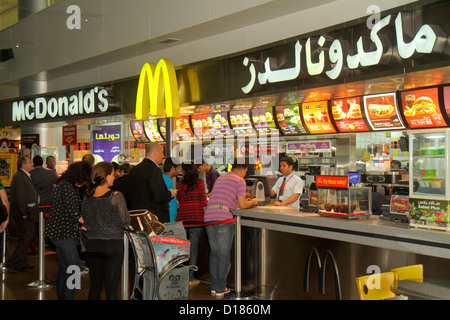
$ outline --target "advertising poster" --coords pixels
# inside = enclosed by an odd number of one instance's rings
[[[360,97],[354,97],[352,98],[348,98],[342,99],[332,100],[332,115],[335,122],[338,128],[338,132],[363,132],[370,131],[363,119],[360,103]]]
[[[297,153],[318,152],[331,152],[331,141],[311,141],[309,142],[299,142],[287,143],[286,149],[286,153]]]
[[[390,207],[390,211],[391,213],[400,214],[408,214],[408,203],[409,197],[404,195],[393,195],[391,196]]]
[[[109,126],[101,126],[93,127],[93,154],[98,156],[102,158],[102,161],[112,161],[114,157],[119,156],[121,149],[121,125],[111,125]]]
[[[396,93],[388,93],[376,95],[364,96],[364,108],[368,123],[373,130],[389,130],[404,129],[405,127],[399,115],[398,110],[396,97]]]
[[[401,93],[402,109],[406,120],[411,128],[423,128],[442,127],[447,126],[440,109],[438,95],[438,87],[418,90],[408,91]]]
[[[328,106],[327,101],[318,101],[320,102],[302,103],[302,110],[303,118],[308,129],[311,134],[335,133],[336,131],[331,123],[329,114],[328,113]]]
[[[130,125],[133,136],[138,143],[146,143],[150,142],[149,138],[146,135],[144,129],[143,121],[131,121]]]
[[[275,134],[279,133],[276,127],[273,114],[273,107],[266,107],[264,108],[253,108],[251,111],[252,115],[252,119],[254,126],[260,135],[263,134],[268,135]]]
[[[65,145],[73,145],[77,144],[77,126],[75,125],[71,125],[69,126],[63,126],[63,135],[62,144]]]
[[[284,106],[277,106],[275,109],[276,116],[276,120],[284,136],[285,135],[300,135],[308,133],[301,120],[299,106],[297,105],[288,105]]]
[[[157,119],[153,119],[151,120],[147,120],[143,122],[144,127],[144,131],[146,135],[150,140],[152,142],[162,142],[164,141],[159,131],[157,123]]]

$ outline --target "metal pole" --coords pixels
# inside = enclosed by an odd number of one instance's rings
[[[123,260],[122,277],[122,300],[129,300],[129,244],[128,239],[126,234],[124,232],[124,256]]]
[[[3,232],[2,253],[2,262],[0,266],[0,270],[2,271],[6,271],[8,269],[5,267],[6,261],[6,257],[7,241],[7,237],[6,232],[7,234],[7,230],[6,228]]]
[[[235,291],[229,293],[225,295],[225,299],[234,300],[248,300],[252,298],[252,295],[246,292],[241,292],[241,216],[237,215],[236,217],[235,230]]]
[[[39,279],[30,283],[27,284],[28,287],[37,288],[41,289],[42,288],[46,288],[54,285],[53,281],[46,280],[44,279],[45,267],[45,255],[44,251],[45,247],[44,240],[44,230],[45,226],[44,217],[44,212],[40,211],[39,222]]]

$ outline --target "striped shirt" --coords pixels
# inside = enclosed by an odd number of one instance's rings
[[[246,188],[246,184],[244,179],[231,172],[226,174],[219,177],[216,181],[209,200],[208,206],[224,205],[233,211],[239,206],[238,196],[245,196]],[[232,212],[222,208],[212,208],[205,211],[205,222],[217,221],[221,221],[233,218]]]
[[[187,185],[183,181],[177,182],[177,198],[179,203],[179,207],[177,216],[175,221],[182,221],[185,226],[190,225],[202,225],[204,221],[204,208],[208,203],[206,196],[205,185],[203,179],[198,179],[197,184],[191,191],[187,192]]]

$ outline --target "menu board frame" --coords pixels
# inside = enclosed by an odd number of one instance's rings
[[[390,92],[375,94],[366,95],[362,96],[362,101],[364,108],[365,117],[371,131],[378,131],[399,130],[403,130],[408,129],[407,123],[403,116],[403,112],[399,106],[399,95],[400,97],[398,90]],[[370,103],[368,106],[368,100],[383,97],[389,96],[390,95],[394,95],[392,101],[394,104],[393,109],[384,108],[391,105],[373,104],[381,107],[386,109],[386,112],[391,112],[387,115],[393,115],[388,118],[382,115],[377,115],[377,118],[373,117],[372,119],[368,110]],[[384,123],[385,124],[390,118],[392,122],[396,122],[397,119],[401,126],[391,126],[380,126]]]
[[[336,98],[329,100],[330,107],[332,112],[330,112],[332,121],[334,123],[335,127],[339,133],[344,133],[359,132],[364,133],[373,131],[367,120],[364,106],[363,105],[363,96],[354,96],[350,97],[346,97]],[[341,100],[346,100],[347,106],[342,110],[338,110],[337,112],[342,111],[344,119],[336,119],[335,114],[337,115],[337,113],[333,113],[333,102]],[[350,103],[348,101],[354,99],[359,99],[359,111],[361,114],[361,118],[352,118],[352,120],[348,120],[349,118],[349,114],[353,112],[351,109]],[[358,130],[358,125],[362,125],[359,123],[362,121],[367,129]],[[340,129],[345,126],[349,128],[346,130]]]
[[[160,131],[159,130],[158,123],[158,119],[150,119],[148,120],[143,120],[144,132],[151,142],[156,142],[161,143],[165,141]],[[154,130],[155,135],[153,138],[155,139],[152,139],[147,132],[145,123],[150,121],[153,122],[153,128],[157,130]]]
[[[190,116],[182,116],[174,118],[175,122],[174,124],[175,130],[173,130],[174,134],[174,135],[178,140],[179,141],[190,140],[194,139],[194,132],[193,130]],[[181,129],[177,123],[177,122],[182,120],[182,126]]]
[[[164,141],[166,141],[166,137],[167,123],[167,118],[158,118],[157,120],[157,124],[158,130],[162,137]],[[163,123],[165,123],[164,127],[163,124]]]
[[[444,90],[445,86],[431,86],[427,87],[423,87],[399,91],[399,104],[402,110],[402,116],[410,129],[419,129],[442,128],[449,126],[450,122],[450,114],[447,113],[444,97]],[[419,121],[423,119],[412,118],[406,115],[405,112],[406,107],[410,108],[414,108],[413,114],[414,113],[421,108],[430,108],[430,98],[440,113],[442,119],[441,124],[435,123],[439,120],[427,120],[432,122],[427,126],[414,124],[413,120]],[[410,93],[415,93],[412,97],[416,100],[410,102],[411,106],[405,106],[408,102],[406,99]],[[420,99],[422,103],[418,108],[416,102]],[[434,90],[436,91],[432,94],[427,92]],[[450,85],[449,88],[449,100],[450,98]],[[427,115],[426,111],[421,113]],[[437,100],[437,106],[435,100]],[[450,110],[450,103],[449,108]]]
[[[331,104],[330,100],[319,100],[321,101],[303,102],[300,104],[302,112],[301,113],[302,120],[305,126],[311,135],[320,134],[335,134],[339,132],[337,128],[335,123],[334,123],[331,111]],[[317,108],[318,103],[319,104],[322,103],[325,105],[325,109],[327,113],[326,115],[322,113],[322,117],[327,117],[328,121],[327,122],[323,122],[323,124],[327,124],[331,126],[331,127],[334,131],[322,131],[313,132],[311,129],[313,124],[318,124],[318,127],[322,129],[322,123],[318,123],[316,118],[314,115],[314,119],[315,123],[308,124],[306,120],[304,109],[304,106],[310,104],[310,105],[314,105],[313,107]],[[312,106],[308,106],[306,107],[310,107]],[[316,111],[313,112],[316,113]]]
[[[276,124],[280,131],[283,136],[301,136],[310,134],[309,130],[304,123],[304,120],[300,112],[301,104],[290,104],[286,105],[277,105],[273,107],[273,112]],[[295,126],[290,126],[287,122],[284,110],[286,106],[292,107],[293,106],[298,106],[298,116],[301,123]],[[304,132],[293,131],[289,132],[284,128],[297,128],[291,130],[301,130]],[[283,108],[283,112],[282,116],[280,116],[279,108]]]
[[[150,143],[151,141],[149,137],[147,136],[145,131],[144,128],[143,120],[131,120],[130,123],[130,129],[134,139],[135,139],[136,142],[141,143]],[[138,133],[137,129],[134,124],[136,123],[140,124],[140,126],[142,131],[138,137],[139,131]]]
[[[231,129],[229,113],[228,111],[221,111],[215,112],[204,113],[197,115],[191,115],[190,118],[191,125],[193,129],[194,135],[199,139],[212,139],[218,137],[223,137],[225,138],[233,136],[234,138],[233,130]],[[194,121],[202,120],[201,133],[198,126],[196,128],[194,125]],[[222,118],[218,119],[213,119],[212,116],[216,117],[218,114]],[[194,119],[198,116],[204,117],[206,119]]]
[[[229,114],[229,123],[231,128],[237,136],[256,136],[256,130],[251,119],[251,109],[237,109],[235,110],[230,110],[228,116]],[[242,112],[244,112],[248,119],[244,118],[244,114]],[[241,118],[238,117],[240,112]],[[247,124],[250,126],[243,126]]]

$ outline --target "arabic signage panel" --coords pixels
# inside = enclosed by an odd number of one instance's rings
[[[364,96],[364,109],[367,120],[371,129],[376,130],[393,130],[404,129],[405,127],[400,116],[400,113],[398,109],[396,93],[384,93],[386,94],[381,94]]]
[[[121,146],[121,125],[110,125],[108,126],[99,126],[93,127],[92,134],[93,132],[93,154],[98,156],[102,158],[102,161],[112,161],[114,157],[118,156],[120,154]]]
[[[447,126],[442,114],[439,102],[438,93],[438,87],[430,88],[418,90],[406,91],[401,93],[402,109],[406,120],[411,128],[420,128],[443,127]]]
[[[303,135],[308,133],[307,129],[303,124],[299,112],[299,105],[288,105],[286,106],[275,106],[275,112],[276,116],[275,117],[277,123],[283,135]]]
[[[286,148],[286,153],[298,153],[319,152],[321,153],[326,152],[331,152],[331,141],[310,141],[308,142],[301,142],[287,143]]]
[[[311,134],[336,133],[336,131],[332,124],[330,120],[330,116],[328,110],[328,101],[318,101],[320,102],[302,103],[302,112],[303,118],[308,129]]]
[[[332,115],[337,127],[339,132],[364,132],[369,131],[369,129],[364,121],[361,109],[360,98],[358,97],[353,97],[351,98],[337,99],[331,101]]]
[[[164,140],[161,135],[159,131],[157,123],[157,119],[153,119],[149,120],[146,120],[143,122],[144,128],[145,133],[151,142],[163,142]]]
[[[148,143],[151,141],[150,140],[146,135],[144,129],[143,121],[139,120],[137,121],[131,121],[130,125],[133,136],[138,143]]]

